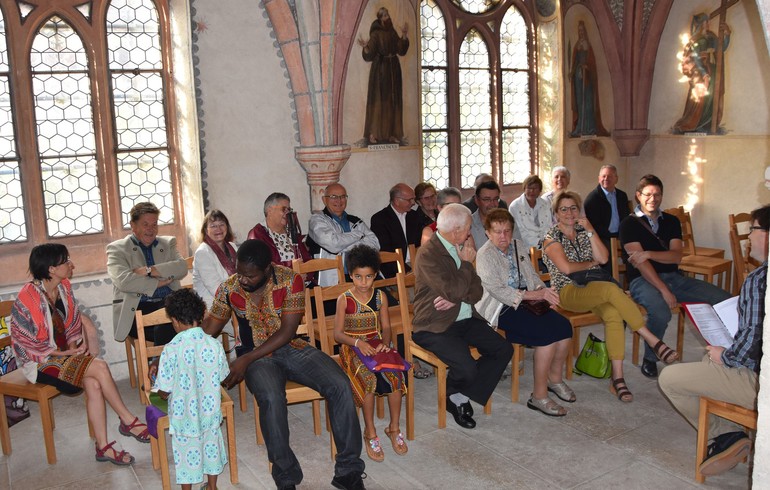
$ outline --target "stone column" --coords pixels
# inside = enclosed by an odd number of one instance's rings
[[[339,181],[340,172],[348,160],[351,154],[351,149],[349,145],[297,147],[295,151],[295,157],[307,174],[307,181],[310,187],[311,197],[311,212],[320,212],[324,207],[322,197],[326,186]]]

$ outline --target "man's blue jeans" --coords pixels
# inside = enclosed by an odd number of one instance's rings
[[[642,277],[638,277],[630,283],[630,292],[633,299],[647,310],[647,327],[651,332],[662,340],[672,315],[670,309],[659,290]],[[713,305],[729,298],[731,294],[716,286],[704,281],[688,277],[679,272],[668,272],[657,274],[676,297],[677,302],[705,302]],[[651,361],[658,361],[657,357],[650,346],[645,343],[645,350],[644,359]]]
[[[362,449],[361,429],[355,407],[349,379],[336,362],[323,352],[309,346],[303,349],[296,349],[287,344],[273,352],[271,356],[260,359],[250,364],[245,375],[247,386],[259,403],[259,417],[269,459],[273,463],[272,476],[277,486],[297,485],[302,481],[303,475],[299,462],[289,445],[289,430],[285,388],[287,379],[307,386],[319,392],[326,400],[334,439],[337,449],[335,476],[343,476],[350,473],[363,473],[365,466],[360,456]]]

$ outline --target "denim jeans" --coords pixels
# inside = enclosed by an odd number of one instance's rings
[[[672,315],[670,309],[659,290],[642,277],[638,277],[630,283],[630,290],[632,298],[647,310],[648,316],[646,325],[651,332],[662,340]],[[713,305],[729,298],[731,294],[716,286],[704,281],[688,277],[679,272],[668,272],[657,274],[676,297],[677,302],[705,302]],[[657,357],[650,346],[646,344],[644,358],[650,361],[658,361]]]
[[[363,473],[365,466],[361,458],[362,444],[361,430],[354,403],[349,379],[336,362],[323,352],[309,346],[303,349],[297,349],[285,344],[271,355],[253,362],[249,366],[245,375],[247,386],[259,403],[259,417],[269,459],[273,463],[272,476],[277,486],[298,485],[303,477],[299,462],[289,445],[289,430],[285,388],[287,379],[297,382],[318,391],[326,400],[334,439],[337,449],[335,476],[342,476],[352,473]]]

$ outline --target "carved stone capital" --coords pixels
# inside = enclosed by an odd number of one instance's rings
[[[307,181],[310,186],[311,196],[311,212],[321,211],[324,207],[322,197],[326,186],[339,181],[340,172],[348,160],[351,154],[351,147],[347,145],[295,147],[295,157],[307,174]]]
[[[613,129],[611,135],[619,150],[621,156],[638,156],[642,147],[650,137],[650,129]]]

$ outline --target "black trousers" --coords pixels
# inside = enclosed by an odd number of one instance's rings
[[[434,333],[423,331],[413,333],[413,340],[419,345],[431,351],[442,361],[449,366],[447,381],[447,395],[462,393],[478,404],[485,405],[494,390],[513,354],[512,345],[498,334],[483,320],[471,316],[471,318],[452,323],[443,333]],[[476,347],[481,355],[477,361],[472,357],[469,350],[471,346]]]

